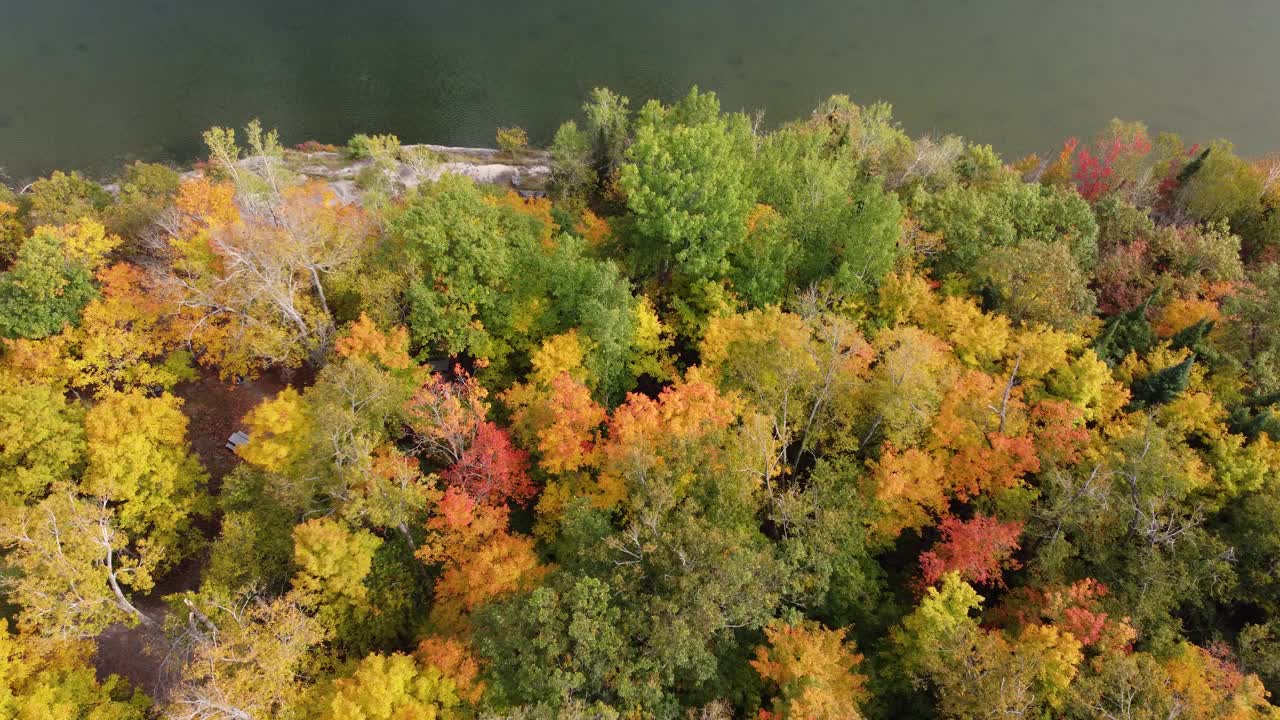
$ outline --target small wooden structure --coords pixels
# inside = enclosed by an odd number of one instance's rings
[[[245,433],[241,431],[237,431],[231,435],[225,446],[229,451],[235,452],[237,448],[248,443],[249,441],[249,436]]]

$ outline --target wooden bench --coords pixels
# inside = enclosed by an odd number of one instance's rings
[[[225,445],[226,449],[233,452],[239,447],[249,442],[249,436],[245,433],[241,431],[237,431],[231,435],[228,441]]]

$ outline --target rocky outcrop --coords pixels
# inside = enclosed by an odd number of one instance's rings
[[[515,159],[495,149],[455,147],[426,144],[401,146],[398,157],[379,166],[373,159],[353,159],[341,152],[306,152],[291,150],[285,152],[285,164],[291,171],[308,178],[326,182],[343,202],[354,203],[359,201],[369,172],[383,172],[397,193],[412,190],[424,182],[434,181],[447,173],[468,177],[477,182],[524,190],[544,190],[551,176],[551,157],[546,151],[528,150]],[[251,157],[238,162],[247,167],[258,161]],[[198,170],[182,174],[184,179],[198,176]]]
[[[436,180],[447,173],[468,177],[478,182],[525,189],[545,189],[551,175],[550,156],[544,151],[530,151],[513,160],[494,149],[454,147],[422,144],[402,146],[399,158],[389,162],[384,170],[392,184],[400,190],[411,190],[424,182]],[[292,170],[305,176],[330,182],[341,198],[357,193],[356,181],[369,171],[378,169],[374,159],[353,160],[338,152],[291,152],[287,159]]]

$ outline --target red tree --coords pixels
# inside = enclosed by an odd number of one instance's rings
[[[473,438],[462,453],[460,460],[443,472],[443,477],[449,484],[461,489],[477,501],[491,505],[500,505],[512,500],[525,505],[537,492],[527,473],[529,455],[513,445],[507,432],[492,422],[487,421],[479,424]]]
[[[978,515],[969,522],[947,517],[941,524],[942,541],[921,555],[919,560],[925,585],[933,585],[949,572],[957,572],[967,581],[976,584],[1004,587],[1002,571],[1016,569],[1022,566],[1012,555],[1019,547],[1018,539],[1024,524],[1017,521],[1002,523],[992,517]]]
[[[1130,138],[1116,137],[1102,143],[1098,150],[1098,155],[1094,155],[1088,148],[1081,149],[1073,179],[1081,196],[1093,203],[1106,193],[1118,186],[1116,175],[1117,162],[1124,158],[1133,158],[1145,156],[1151,149],[1151,144],[1144,133],[1139,133]]]

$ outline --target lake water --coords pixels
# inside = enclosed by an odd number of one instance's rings
[[[831,93],[847,93],[859,102],[887,99],[912,134],[946,130],[991,143],[1007,155],[1052,149],[1067,135],[1089,136],[1115,115],[1196,138],[1229,137],[1246,154],[1280,149],[1280,4],[1274,0],[657,0],[614,2],[607,0],[358,0],[0,0],[0,164],[13,179],[67,167],[107,173],[131,158],[188,161],[199,151],[199,132],[210,124],[242,124],[254,115],[279,128],[288,144],[311,138],[342,144],[354,131],[394,132],[406,141],[491,145],[495,125],[522,124],[535,142],[546,142],[559,121],[574,114],[591,86],[608,85],[634,98],[675,98],[694,83],[718,91],[728,109],[764,109],[772,122],[802,115]]]

